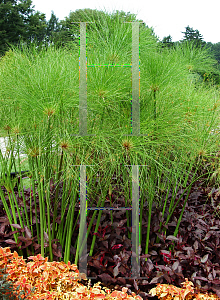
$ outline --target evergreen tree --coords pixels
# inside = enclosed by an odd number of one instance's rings
[[[47,41],[48,44],[54,44],[54,40],[55,36],[59,31],[60,33],[61,27],[61,23],[60,25],[59,20],[56,16],[52,10],[50,19],[47,23],[47,27],[46,31]]]
[[[34,41],[40,44],[45,40],[46,32],[46,22],[45,15],[37,11],[36,13],[34,10],[34,6],[32,6],[32,0],[0,0],[0,55],[4,55],[5,51],[9,50],[10,46],[14,46],[18,45],[20,41],[28,44]]]
[[[185,34],[184,35],[184,39],[180,41],[182,42],[186,42],[185,41],[193,43],[194,46],[197,47],[204,47],[206,44],[207,43],[203,41],[203,37],[199,32],[198,30],[194,30],[194,29],[189,27],[188,25],[186,28],[185,26],[186,31],[181,33]]]
[[[215,58],[218,62],[220,65],[220,42],[213,44],[209,42],[209,43],[206,44],[210,47],[210,50],[213,54]]]
[[[174,42],[172,42],[172,38],[170,34],[169,36],[163,38],[162,42],[161,43],[162,48],[168,47],[166,48],[172,48],[174,46]]]
[[[25,32],[25,17],[27,17],[27,13],[30,12],[31,8],[30,7],[31,1],[27,0],[28,1],[21,1],[18,5],[17,0],[1,0],[0,3],[0,55],[4,54],[4,52],[8,50],[9,46],[9,44],[16,44],[19,40],[20,38],[24,36]]]
[[[38,12],[33,13],[29,15],[26,21],[26,30],[24,35],[24,39],[26,40],[28,44],[34,41],[39,45],[46,41],[45,40],[47,31],[47,27],[46,18],[45,14],[41,13],[37,11]]]

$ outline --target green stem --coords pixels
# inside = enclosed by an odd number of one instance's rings
[[[98,231],[99,226],[101,218],[102,212],[100,209],[99,214],[97,220],[96,226],[95,229],[95,233],[99,232]],[[96,237],[96,235],[93,235],[93,238],[91,247],[90,251],[89,256],[92,256],[95,243]],[[102,204],[102,208],[103,206],[104,208],[105,198],[103,198]]]
[[[179,226],[181,222],[182,218],[185,208],[187,201],[188,200],[191,189],[191,187],[188,192],[185,200],[183,206],[181,213],[178,220],[174,234],[175,238],[177,235],[179,230]],[[169,248],[169,250],[173,250],[174,248],[175,243],[174,240],[172,244]]]
[[[76,198],[76,193],[75,196],[74,203],[72,203],[72,209],[70,218],[68,234],[65,246],[65,250],[64,261],[66,263],[68,263],[70,257],[70,253],[71,241],[73,231],[72,230],[73,223],[74,217],[75,208]]]
[[[40,178],[40,176],[38,176],[38,193],[39,199],[40,217],[40,222],[41,240],[41,254],[44,258],[44,224],[46,220],[45,221],[44,204],[44,191],[43,182],[43,178]],[[36,156],[36,160],[37,170],[41,171],[40,170],[38,167],[37,158]]]
[[[61,214],[61,223],[60,223],[58,232],[57,237],[60,241],[62,248],[64,247],[64,243],[66,232],[63,228],[64,224],[64,218],[66,210],[67,204],[68,206],[69,199],[71,199],[71,196],[68,196],[68,191],[70,190],[71,182],[70,183],[69,188],[66,188],[66,179],[64,179],[63,184],[63,193],[62,197]],[[71,193],[72,195],[72,191],[71,189]],[[64,203],[65,201],[65,205]],[[68,212],[69,214],[69,211]]]
[[[52,248],[51,237],[50,222],[50,205],[49,207],[50,199],[50,184],[46,191],[46,195],[47,209],[47,216],[48,222],[47,226],[48,230],[49,242],[49,250],[50,260],[52,263],[53,259],[53,255]]]
[[[63,151],[62,149],[60,162],[59,169],[56,182],[57,182],[56,189],[55,199],[54,208],[53,217],[52,234],[52,240],[54,239],[55,229],[55,222],[57,215],[58,198],[59,186],[60,181],[61,173],[63,162]]]
[[[9,201],[11,202],[9,203],[14,202],[12,207],[11,205],[11,208],[14,207],[14,203],[16,203],[15,204],[17,211],[20,223],[20,225],[22,228],[22,229],[24,228],[21,216],[19,207],[18,206],[17,200],[13,189],[12,188],[12,193],[8,193],[8,195],[9,199],[11,195],[13,200]],[[17,219],[15,215],[15,223],[16,225],[17,223]],[[13,208],[12,210],[14,213],[15,214],[15,212]],[[23,235],[24,237],[24,232]]]
[[[151,219],[151,215],[152,205],[153,201],[150,201],[149,206],[148,221],[147,233],[146,240],[145,254],[148,254],[149,241],[150,231]],[[147,261],[147,257],[145,260]]]
[[[90,232],[95,216],[97,212],[97,209],[93,214],[93,215],[90,222],[87,232],[86,237],[85,237],[83,242],[82,243],[81,249],[79,251],[79,240],[78,238],[78,242],[77,249],[75,259],[75,264],[77,264],[78,260],[78,256],[80,256],[87,240],[87,238]],[[100,205],[101,200],[102,202],[102,207],[104,206],[105,198],[104,194],[105,196],[107,192],[106,184],[107,185],[109,186],[110,183],[109,180],[105,180],[105,186],[102,197],[100,197],[98,203],[97,202],[97,207],[101,206]],[[95,241],[96,237],[97,236],[93,236],[92,246],[91,247],[90,252],[90,256],[92,255]],[[108,175],[109,177],[110,178],[112,172],[109,171]],[[95,232],[98,232],[98,230],[96,231],[95,229]],[[99,212],[102,213],[102,211]],[[97,229],[97,224],[96,227]],[[102,199],[103,197],[103,201]],[[98,225],[99,227],[99,224]]]
[[[32,172],[31,183],[32,181],[32,186],[30,186],[30,199],[31,197],[31,188],[32,188],[34,200],[35,206],[35,210],[36,226],[37,232],[38,244],[40,244],[40,232],[38,220],[37,211],[36,194],[35,182],[36,176],[35,178],[34,165],[33,161],[35,160],[30,160],[29,158],[29,165],[31,166]]]
[[[156,112],[156,91],[153,91],[153,95],[154,107],[154,119],[156,122],[157,117]]]
[[[129,199],[129,192],[130,188],[129,185],[129,181],[127,180],[125,181],[126,183],[127,188],[125,189],[125,193],[128,195],[125,195],[125,207],[128,207],[128,203],[127,199]],[[126,211],[127,227],[130,227],[129,217],[129,213],[127,209]],[[131,239],[131,233],[132,232],[128,231],[128,238]],[[126,177],[127,179],[127,173],[126,175],[124,171],[123,174],[125,176],[124,179],[125,180]],[[132,196],[132,193],[131,194]]]
[[[29,230],[31,230],[32,234],[32,238],[33,236],[33,229],[34,228],[30,227],[29,219],[27,211],[26,201],[24,193],[22,178],[21,171],[20,156],[19,149],[18,136],[17,138],[17,142],[18,158],[18,164],[19,168],[20,180],[19,190],[19,192],[21,188],[22,197],[24,206],[24,207],[26,219]],[[30,213],[31,225],[32,223],[32,214],[31,197],[30,199]],[[32,253],[34,254],[33,244],[32,247]],[[26,223],[24,219],[24,226],[26,226]],[[31,188],[30,190],[30,196],[31,194]]]
[[[5,198],[5,196],[1,188],[0,189],[0,197],[3,203],[4,208],[6,212],[9,222],[10,225],[13,232],[17,229],[15,228],[11,225],[11,224],[15,223],[13,222],[11,214]],[[14,233],[13,235],[16,243],[18,244],[18,237],[19,233]],[[23,251],[22,251],[19,246],[19,255],[21,256],[23,255]]]
[[[145,254],[148,254],[150,231],[151,220],[152,210],[152,206],[154,198],[155,184],[156,186],[155,180],[156,182],[156,166],[154,164],[150,167],[152,168],[151,170],[150,179],[149,177],[148,182],[150,185],[148,189],[149,195],[149,205],[148,222],[147,232],[146,241]],[[144,260],[147,261],[147,258]]]
[[[78,213],[76,221],[74,226],[73,231],[73,233],[77,224],[77,222],[79,218],[80,214]],[[76,248],[78,243],[78,239],[79,235],[78,235],[74,245],[74,248]],[[72,262],[73,258],[73,253],[70,258]]]
[[[187,196],[189,194],[193,184],[202,177],[206,175],[207,174],[209,174],[207,173],[205,174],[204,174],[200,176],[195,179],[192,179],[192,181],[189,186],[185,189],[181,196],[176,203],[173,208],[171,212],[167,217],[167,222],[166,220],[165,226],[167,225],[172,215],[180,201],[183,197],[186,192],[187,192]],[[196,172],[195,173],[196,175]],[[195,178],[195,175],[194,176]]]

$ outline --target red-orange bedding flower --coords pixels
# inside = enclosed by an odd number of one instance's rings
[[[99,283],[94,285],[94,287],[90,289],[78,282],[79,276],[79,272],[76,265],[69,262],[66,264],[63,262],[48,262],[48,258],[43,258],[40,253],[36,256],[32,256],[28,257],[28,260],[34,260],[26,263],[23,257],[19,257],[17,252],[11,253],[10,248],[0,248],[0,269],[6,268],[5,272],[8,274],[7,280],[12,282],[15,288],[19,286],[18,292],[23,291],[29,295],[28,299],[36,300],[41,299],[55,300],[68,299],[83,299],[87,300],[92,299],[104,299],[108,300],[113,299],[122,300],[126,299],[133,300],[142,300],[142,298],[132,293],[132,296],[126,294],[127,289],[123,287],[122,292],[116,291],[112,292],[106,288],[106,292],[102,291]],[[35,288],[34,292],[30,291]]]

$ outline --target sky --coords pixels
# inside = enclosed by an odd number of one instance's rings
[[[156,35],[160,40],[169,35],[171,35],[173,42],[183,39],[185,29],[188,25],[195,30],[198,30],[203,37],[204,41],[209,42],[216,43],[220,42],[220,20],[219,16],[220,8],[220,0],[211,0],[207,1],[195,0],[133,0],[82,0],[78,1],[72,0],[32,0],[32,4],[35,6],[34,10],[45,14],[48,21],[51,15],[51,11],[53,11],[59,20],[63,20],[69,15],[70,11],[76,11],[77,9],[92,8],[90,9],[104,10],[111,12],[118,10],[120,11],[129,12],[137,15],[137,19],[142,20],[148,26],[153,28]]]

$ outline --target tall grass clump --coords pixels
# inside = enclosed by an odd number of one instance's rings
[[[147,255],[150,231],[151,215],[154,203],[159,207],[163,216],[167,206],[168,192],[172,190],[172,197],[166,222],[170,219],[178,203],[183,202],[183,212],[193,183],[196,179],[204,161],[219,149],[218,133],[212,134],[219,124],[219,90],[201,84],[196,88],[189,75],[195,66],[197,71],[203,63],[203,69],[209,65],[210,69],[213,63],[206,55],[203,49],[196,51],[187,44],[175,49],[161,51],[151,29],[140,25],[140,104],[141,136],[128,136],[131,131],[131,68],[115,66],[131,63],[132,48],[132,25],[122,21],[118,12],[113,22],[113,16],[108,15],[97,24],[89,24],[92,30],[87,33],[88,39],[87,65],[111,64],[115,67],[87,67],[87,94],[88,132],[91,136],[77,136],[79,128],[79,53],[75,50],[49,47],[38,53],[28,48],[10,50],[0,61],[0,128],[1,136],[7,137],[9,150],[5,155],[0,155],[2,186],[6,186],[6,192],[1,188],[0,195],[12,229],[24,227],[33,251],[33,246],[30,241],[33,236],[33,225],[36,226],[38,243],[42,255],[49,255],[51,262],[55,253],[67,263],[71,256],[71,246],[77,247],[75,264],[82,249],[77,241],[72,241],[73,232],[79,222],[79,214],[74,210],[79,196],[79,177],[80,165],[88,165],[87,182],[88,199],[93,202],[100,195],[96,205],[103,207],[111,185],[112,176],[116,173],[118,178],[123,178],[123,186],[127,207],[131,202],[131,170],[127,170],[132,165],[140,165],[140,193],[141,221],[145,199],[148,203],[148,228],[144,251]],[[29,208],[26,205],[22,183],[19,190],[24,205],[20,208],[12,184],[8,179],[11,171],[16,169],[21,173],[24,161],[20,156],[21,152],[26,154],[26,163],[29,173],[29,186],[33,193]],[[86,232],[88,236],[97,212],[89,212],[93,217]],[[176,204],[176,194],[180,188],[184,191]],[[127,225],[131,227],[131,217],[127,211]],[[97,233],[101,215],[100,210],[95,231]],[[181,221],[181,214],[174,235],[178,234],[178,227]],[[61,212],[61,220],[56,219],[59,208]],[[14,237],[19,246],[19,236],[15,233]],[[95,240],[94,236],[90,252],[91,256]],[[98,175],[98,185],[94,184]],[[160,231],[165,231],[161,224]],[[182,198],[186,192],[188,197]]]

